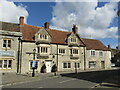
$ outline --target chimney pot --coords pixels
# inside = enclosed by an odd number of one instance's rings
[[[108,49],[110,49],[110,45],[108,45]]]
[[[24,16],[20,16],[19,21],[20,25],[24,25]]]
[[[44,25],[45,28],[48,29],[49,29],[49,22],[45,22]]]
[[[78,33],[78,28],[76,24],[74,24],[72,30],[75,34]]]

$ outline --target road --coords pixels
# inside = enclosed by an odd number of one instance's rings
[[[61,74],[61,76],[50,77],[43,80],[39,80],[39,79],[36,81],[25,83],[17,83],[13,85],[3,86],[3,89],[4,90],[4,88],[37,88],[33,90],[36,90],[38,88],[89,88],[87,89],[91,90],[97,87],[98,86],[99,88],[103,87],[98,85],[104,82],[107,83],[111,83],[116,85],[116,84],[118,85],[119,84],[118,81],[119,77],[118,77],[120,73],[119,74],[119,70],[110,70],[108,71],[99,71],[85,72],[81,72],[77,74],[73,73],[67,74]],[[119,87],[112,86],[108,87],[107,85],[107,88],[114,88],[118,89]],[[105,85],[103,88],[106,87]]]

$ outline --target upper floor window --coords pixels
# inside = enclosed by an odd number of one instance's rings
[[[41,53],[48,53],[48,48],[46,47],[41,47]]]
[[[47,35],[43,34],[39,34],[40,39],[47,39]]]
[[[101,50],[99,53],[100,56],[103,56],[103,52]]]
[[[3,48],[11,48],[11,40],[9,39],[3,39]]]
[[[76,38],[71,38],[70,41],[72,42],[76,42]]]
[[[91,50],[91,56],[95,56],[95,50]]]
[[[65,54],[65,49],[59,49],[59,53],[64,54]]]
[[[78,49],[70,49],[70,54],[78,54]]]

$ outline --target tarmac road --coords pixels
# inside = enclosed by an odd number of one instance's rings
[[[99,71],[85,72],[81,72],[76,74],[74,73],[65,74],[61,74],[61,76],[50,77],[42,80],[39,80],[39,79],[36,81],[25,83],[17,83],[13,85],[11,85],[3,86],[3,89],[1,90],[5,90],[5,88],[34,88],[34,90],[38,89],[39,88],[87,88],[88,90],[92,90],[92,89],[94,90],[96,88],[109,88],[115,90],[119,90],[120,88],[119,80],[120,80],[119,76],[120,76],[119,70],[110,70],[106,71]],[[105,84],[106,82],[106,86]]]

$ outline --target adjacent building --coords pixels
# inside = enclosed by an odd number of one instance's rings
[[[21,16],[19,21],[21,22],[19,24],[15,24],[7,23],[8,26],[4,26],[5,21],[0,23],[2,23],[2,27],[7,27],[7,29],[2,28],[0,31],[9,32],[11,32],[6,34],[9,36],[2,34],[1,41],[1,48],[2,56],[0,59],[0,68],[3,72],[7,72],[7,71],[11,72],[13,71],[19,73],[30,73],[32,72],[33,54],[33,49],[35,52],[35,61],[37,61],[36,67],[37,66],[36,72],[39,73],[41,72],[41,68],[45,63],[46,67],[46,72],[51,72],[52,67],[55,63],[57,66],[57,70],[60,71],[74,71],[75,69],[80,70],[93,70],[110,69],[111,67],[111,53],[110,49],[106,47],[103,43],[98,40],[81,38],[79,34],[78,33],[78,29],[77,25],[73,25],[71,32],[67,32],[53,29],[49,28],[49,24],[48,22],[44,23],[44,27],[39,27],[31,25],[25,24],[24,21],[24,17]],[[4,67],[6,64],[6,59],[1,59],[5,56],[3,54],[4,52],[8,52],[10,51],[14,51],[14,55],[13,58],[14,58],[11,65],[11,69],[5,69]],[[3,47],[5,43],[8,47],[10,42],[11,48],[7,50]],[[9,41],[4,41],[6,38],[11,40],[11,42]],[[4,58],[8,58],[13,56],[7,56]],[[8,66],[6,67],[9,67],[9,61],[7,61]],[[10,34],[13,33],[12,35]]]

